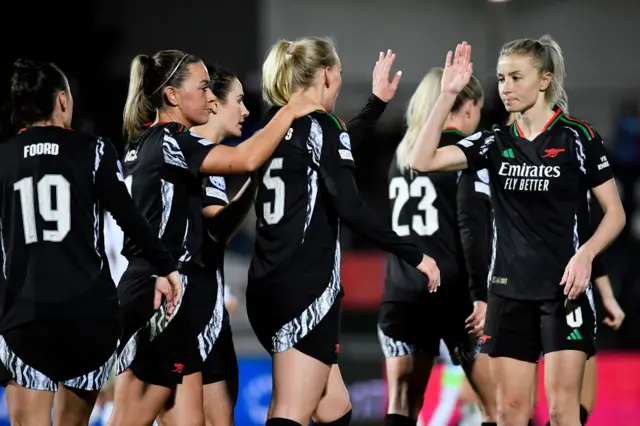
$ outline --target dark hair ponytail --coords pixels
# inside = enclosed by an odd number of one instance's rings
[[[52,63],[42,62],[34,62],[30,60],[21,58],[15,62],[11,80],[10,105],[10,121],[15,126],[22,126],[39,121],[51,119],[54,109],[56,96],[59,92],[68,90],[68,84],[65,76],[59,68]]]
[[[210,81],[209,86],[212,92],[222,103],[226,102],[233,83],[238,78],[235,74],[217,65],[207,65]]]

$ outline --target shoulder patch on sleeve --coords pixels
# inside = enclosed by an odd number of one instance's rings
[[[205,191],[206,195],[207,196],[213,198],[217,198],[227,203],[228,203],[228,198],[226,193],[220,190],[215,188],[207,187]]]
[[[340,141],[343,146],[349,150],[351,149],[350,138],[348,133],[346,132],[342,132],[339,137]]]
[[[484,183],[487,184],[489,183],[489,174],[487,169],[486,168],[477,171],[477,175],[479,180]]]
[[[354,161],[352,154],[350,150],[339,149],[338,151],[341,158],[341,159],[346,160]]]
[[[210,181],[213,185],[221,190],[226,190],[226,182],[223,176],[210,176],[209,179]]]

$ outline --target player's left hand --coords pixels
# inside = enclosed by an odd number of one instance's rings
[[[389,74],[396,56],[389,48],[386,55],[380,52],[378,61],[376,63],[373,72],[373,94],[383,101],[388,102],[395,96],[401,77],[402,71],[396,72],[390,83],[389,78]]]
[[[625,314],[618,303],[615,297],[607,297],[602,299],[603,305],[607,313],[607,314],[603,322],[608,326],[615,330],[619,329],[621,325],[625,318]]]
[[[591,279],[592,261],[594,257],[582,249],[579,249],[575,255],[570,260],[566,267],[560,285],[565,285],[564,294],[571,300],[576,298],[586,290]]]
[[[480,337],[483,333],[485,321],[487,307],[487,303],[483,301],[475,301],[473,311],[471,315],[466,319],[466,328],[470,334],[476,337]]]

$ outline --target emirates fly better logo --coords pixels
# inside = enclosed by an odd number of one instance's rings
[[[504,189],[511,191],[526,191],[545,192],[549,190],[549,180],[560,177],[560,166],[530,165],[523,164],[519,165],[510,164],[506,162],[502,162],[499,170],[498,175],[507,177],[504,181]]]

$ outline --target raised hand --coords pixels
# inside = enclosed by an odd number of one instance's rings
[[[471,62],[471,46],[465,42],[456,46],[455,55],[450,51],[447,53],[444,70],[441,82],[441,89],[442,93],[449,93],[457,96],[470,81],[473,71],[473,66]]]
[[[389,81],[389,75],[396,56],[390,48],[385,55],[381,52],[380,52],[378,61],[376,63],[373,72],[373,94],[383,101],[388,102],[395,96],[401,77],[403,71],[397,71],[391,81]]]

